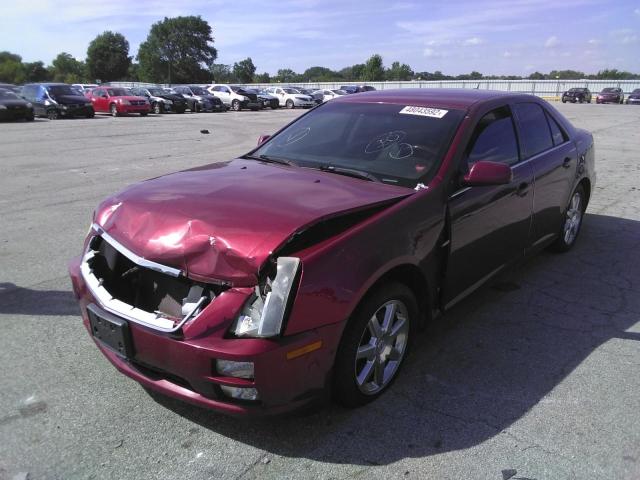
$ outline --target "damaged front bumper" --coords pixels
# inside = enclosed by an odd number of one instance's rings
[[[97,235],[89,240],[86,253],[70,263],[70,273],[75,294],[79,300],[84,324],[99,348],[117,369],[150,389],[199,406],[214,409],[228,414],[249,415],[273,414],[296,408],[313,400],[325,389],[342,329],[341,322],[296,335],[266,339],[229,337],[229,328],[253,293],[253,289],[247,287],[235,288],[229,284],[203,285],[186,278],[180,270],[148,261],[125,248],[98,227],[93,226]],[[116,316],[115,326],[126,323],[126,341],[131,344],[125,349],[117,349],[117,343],[107,342],[93,329],[95,318],[108,319]],[[252,376],[220,373],[217,363],[221,360],[253,364]],[[119,275],[132,279],[115,286],[108,269],[114,267],[113,255],[118,255]],[[231,395],[233,391],[255,392],[250,401],[246,395]],[[191,294],[196,288],[198,295]]]

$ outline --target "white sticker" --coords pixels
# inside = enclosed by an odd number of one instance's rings
[[[406,106],[398,113],[405,114],[423,116],[435,118],[442,118],[449,111],[440,109],[426,107],[414,106]]]

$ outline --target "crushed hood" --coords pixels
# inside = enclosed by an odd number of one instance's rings
[[[390,202],[412,194],[412,190],[309,169],[276,165],[250,160],[237,159],[230,162],[213,164],[152,179],[131,186],[101,203],[96,211],[95,222],[116,240],[141,257],[182,270],[191,278],[202,281],[225,281],[240,287],[256,284],[259,269],[269,256],[293,234],[323,219],[372,205]]]

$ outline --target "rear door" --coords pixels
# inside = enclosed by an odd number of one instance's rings
[[[575,145],[546,108],[535,102],[521,102],[514,105],[517,128],[522,144],[524,157],[533,169],[535,185],[532,226],[530,235],[529,246],[534,247],[541,245],[552,239],[557,234],[562,223],[562,218],[569,196],[577,166],[577,150]]]
[[[506,185],[465,187],[461,184],[454,188],[449,199],[449,208],[451,227],[450,254],[446,272],[444,297],[445,305],[449,306],[465,296],[501,270],[509,263],[523,256],[529,234],[532,213],[533,195],[533,170],[529,162],[523,160],[520,150],[511,109],[507,104],[488,112],[478,121],[465,152],[459,174],[461,179],[475,162],[483,160],[504,163],[512,167],[513,176],[512,181]]]

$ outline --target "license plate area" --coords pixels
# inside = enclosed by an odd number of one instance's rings
[[[127,359],[132,358],[134,353],[132,340],[128,322],[99,308],[94,305],[88,305],[87,310],[92,334],[99,342],[119,355]]]

